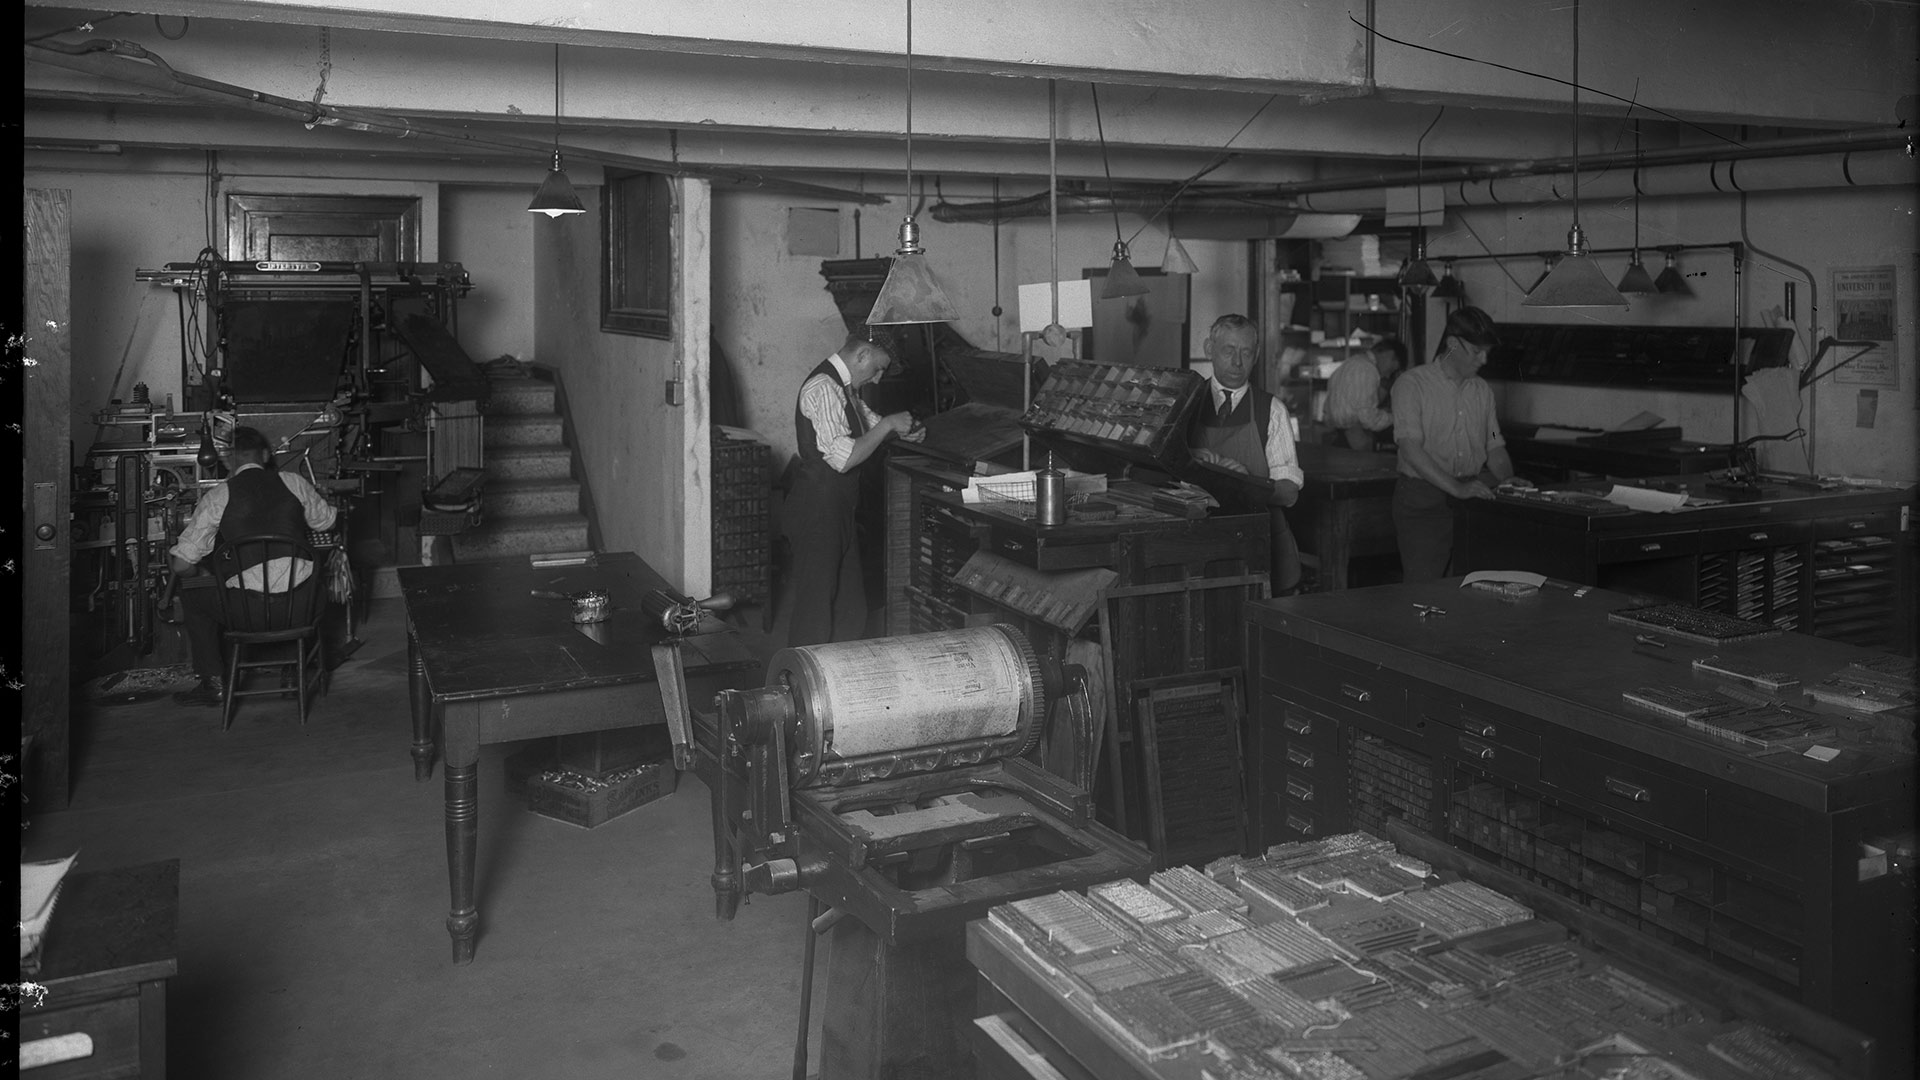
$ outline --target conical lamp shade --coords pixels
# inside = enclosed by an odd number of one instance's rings
[[[1562,258],[1548,275],[1531,291],[1523,302],[1525,307],[1627,307],[1629,302],[1607,279],[1596,263],[1588,256],[1571,254]]]
[[[1175,237],[1170,236],[1167,249],[1161,267],[1162,273],[1192,275],[1198,274],[1198,268],[1181,242]]]
[[[872,325],[892,325],[957,321],[959,315],[935,279],[923,252],[916,252],[895,255],[890,269],[866,321]]]
[[[561,168],[560,156],[557,151],[554,156],[552,169],[527,208],[530,212],[541,213],[553,218],[571,214],[583,214],[585,210],[569,179]]]
[[[1448,265],[1444,274],[1434,289],[1432,296],[1437,299],[1464,299],[1465,291],[1463,283],[1453,272],[1451,264]]]
[[[1653,278],[1647,273],[1637,256],[1630,264],[1618,283],[1617,290],[1623,294],[1652,294],[1658,291]]]
[[[1123,240],[1116,240],[1113,251],[1113,258],[1100,295],[1103,300],[1147,294],[1150,290],[1132,266],[1127,246]]]
[[[1659,292],[1666,295],[1686,297],[1694,294],[1692,290],[1676,267],[1670,256],[1666,265],[1653,283]]]
[[[1423,257],[1408,264],[1403,271],[1400,278],[1400,284],[1405,287],[1418,288],[1436,286],[1440,281],[1433,272],[1430,265]]]

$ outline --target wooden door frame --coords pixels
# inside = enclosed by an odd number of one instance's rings
[[[70,513],[71,283],[70,193],[62,189],[26,189],[23,193],[24,244],[22,325],[29,328],[23,353],[31,362],[22,364],[24,409],[21,431],[24,534],[22,538],[21,617],[33,612],[34,627],[23,624],[19,676],[24,683],[22,731],[34,736],[31,760],[25,762],[26,794],[35,810],[65,808],[70,794],[69,731],[70,688],[69,594],[72,542],[69,532]]]

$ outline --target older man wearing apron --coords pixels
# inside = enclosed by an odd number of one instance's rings
[[[1269,481],[1273,487],[1269,505],[1272,532],[1271,583],[1274,595],[1287,595],[1300,589],[1301,557],[1282,508],[1296,503],[1304,477],[1296,452],[1297,433],[1291,416],[1274,396],[1248,383],[1249,376],[1259,357],[1259,326],[1245,316],[1227,313],[1212,323],[1204,350],[1214,369],[1206,384],[1206,400],[1197,413],[1189,437],[1197,458]]]

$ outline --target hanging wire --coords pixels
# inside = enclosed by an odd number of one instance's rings
[[[1106,176],[1108,195],[1112,207],[1117,243],[1125,244],[1122,234],[1119,215],[1111,173],[1097,93],[1097,84],[1089,82],[1096,116],[1096,123],[1101,149],[1103,168]]]
[[[1278,95],[1270,95],[1247,119],[1225,143],[1213,161],[1183,181],[1159,208],[1145,218],[1141,225],[1127,241],[1129,245],[1148,227],[1162,215],[1167,213],[1178,198],[1193,184],[1230,161],[1235,156],[1227,151],[1246,129],[1277,99]]]
[[[1390,36],[1349,15],[1349,20],[1371,35],[1394,44],[1459,60],[1491,67],[1580,89],[1577,85],[1577,73],[1573,83],[1552,75],[1434,48]],[[1643,104],[1640,107],[1726,143],[1744,148],[1744,143],[1667,111]],[[1631,105],[1633,100],[1593,87],[1585,87],[1589,92]]]
[[[913,98],[913,7],[912,0],[906,0],[906,128],[905,132],[906,146],[906,199],[911,201],[913,190],[913,122],[912,118]]]
[[[1572,179],[1573,227],[1576,232],[1580,226],[1580,165],[1579,161],[1580,103],[1579,65],[1580,61],[1580,0],[1573,0],[1572,69],[1572,147],[1574,163]]]
[[[561,46],[559,42],[554,43],[554,151],[557,159],[560,149],[561,117]]]

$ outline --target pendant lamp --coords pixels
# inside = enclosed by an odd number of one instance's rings
[[[1115,200],[1096,84],[1090,84],[1101,150],[1103,167],[1107,178],[1109,202],[1112,207],[1116,238],[1109,270],[1101,291],[1101,299],[1113,299],[1147,294],[1150,290],[1131,264],[1129,248],[1121,234],[1118,207]]]
[[[1641,260],[1639,244],[1640,230],[1640,203],[1639,170],[1640,132],[1637,121],[1635,127],[1635,168],[1633,176],[1634,190],[1634,241],[1629,266],[1616,286],[1622,294],[1652,295],[1658,291],[1652,278],[1645,270]]]
[[[1661,294],[1680,297],[1688,297],[1693,295],[1693,291],[1676,267],[1676,248],[1661,248],[1665,255],[1665,267],[1655,280],[1654,285]]]
[[[919,242],[919,227],[910,211],[899,226],[899,244],[887,275],[867,319],[869,325],[921,324],[956,320],[959,315],[935,278]],[[913,57],[912,44],[912,0],[906,0],[906,199],[911,207],[913,185],[912,150]]]
[[[1573,7],[1573,194],[1573,221],[1568,236],[1567,254],[1527,296],[1522,305],[1528,307],[1627,307],[1627,300],[1608,280],[1587,252],[1588,246],[1579,221],[1579,116],[1579,0],[1574,0]]]
[[[1170,233],[1166,252],[1161,267],[1162,273],[1192,275],[1198,274],[1198,268],[1179,239]]]
[[[544,214],[551,218],[584,213],[585,208],[562,168],[559,140],[560,134],[560,46],[557,42],[554,47],[554,74],[555,97],[554,124],[554,147],[550,172],[537,191],[527,209],[531,212]]]
[[[1416,205],[1415,242],[1412,261],[1403,266],[1398,283],[1404,288],[1429,288],[1439,283],[1426,257],[1423,196],[1423,145],[1426,135],[1439,120],[1441,114],[1437,114],[1416,142],[1416,174],[1415,183]]]
[[[1465,300],[1465,291],[1463,283],[1454,273],[1453,259],[1443,260],[1444,272],[1431,295],[1437,299],[1445,299]]]

